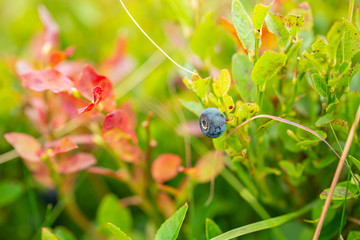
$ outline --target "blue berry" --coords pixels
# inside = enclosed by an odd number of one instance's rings
[[[201,130],[204,135],[211,138],[216,138],[220,136],[225,132],[226,128],[226,119],[224,115],[216,108],[206,108],[202,113],[200,117],[200,122],[199,120]]]

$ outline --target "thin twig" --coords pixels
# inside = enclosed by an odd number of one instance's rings
[[[240,128],[246,124],[258,118],[268,118],[274,120],[290,125],[300,128],[314,135],[320,139],[322,141],[333,151],[336,156],[340,159],[340,157],[339,155],[329,143],[322,137],[319,134],[312,130],[300,124],[278,117],[270,115],[262,114],[260,114],[248,119],[239,125],[230,132],[223,140],[224,142],[225,140],[225,139],[235,132]]]
[[[345,144],[344,149],[339,162],[335,173],[331,184],[329,192],[322,211],[320,218],[313,237],[313,240],[317,240],[319,238],[322,227],[327,213],[328,208],[330,204],[335,188],[342,170],[342,168],[345,162],[346,157],[349,151],[355,132],[355,130],[359,122],[360,118],[360,104],[359,106],[356,115],[355,119],[349,133],[347,140]]]
[[[140,26],[137,22],[133,17],[126,7],[122,0],[119,0],[124,9],[128,15],[141,32],[145,35],[152,44],[163,54],[172,62],[181,69],[191,74],[193,74],[193,72],[187,69],[179,64],[173,59],[152,40],[147,34]]]

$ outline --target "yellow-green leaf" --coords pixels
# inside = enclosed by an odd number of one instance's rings
[[[315,89],[322,97],[326,97],[327,95],[327,88],[325,79],[320,76],[320,75],[316,73],[317,74],[312,74],[312,78],[313,84],[315,88]]]
[[[360,33],[358,29],[350,22],[348,20],[344,19],[343,21],[344,25],[344,33],[343,37],[344,45],[344,61],[351,60],[351,59],[356,53],[360,51]]]
[[[255,47],[255,37],[253,31],[254,30],[251,19],[245,9],[240,0],[233,0],[232,5],[232,17],[234,26],[236,30],[238,36],[244,48],[250,52],[252,54],[254,53]]]
[[[221,96],[225,96],[229,90],[230,88],[231,82],[231,78],[228,70],[224,69],[226,70],[222,70],[220,75],[219,82],[219,92]]]
[[[41,233],[41,240],[59,240],[59,238],[54,234],[52,232],[49,228],[43,227],[42,226]]]
[[[251,72],[253,68],[253,66],[247,55],[241,54],[234,54],[232,60],[232,75],[234,79],[235,85],[241,96],[246,102],[251,102],[255,101],[256,95],[256,84],[251,79]]]
[[[261,31],[264,20],[268,12],[272,6],[272,2],[269,6],[266,6],[262,4],[256,4],[254,9],[252,18],[253,24],[255,29],[259,32]]]
[[[212,220],[208,218],[206,218],[206,239],[209,240],[212,238],[217,236],[221,234],[222,232],[218,225]]]
[[[276,35],[280,45],[283,47],[287,44],[290,35],[285,25],[285,19],[282,15],[278,14],[274,14],[270,12],[266,17],[265,20],[269,31],[275,34]]]
[[[223,98],[224,104],[227,110],[226,112],[232,112],[234,108],[234,104],[235,105],[233,100],[231,96],[227,94],[223,96]]]
[[[267,80],[272,78],[276,73],[278,69],[284,65],[286,61],[286,56],[285,54],[277,53],[270,51],[265,51],[258,60],[255,64],[251,74],[251,77],[254,82],[261,87],[260,90],[263,91],[265,90],[265,85]]]
[[[304,24],[304,18],[306,13],[304,13],[300,15],[287,15],[285,19],[286,23],[290,30],[290,35],[293,37],[297,37],[299,30]]]
[[[335,188],[334,192],[332,196],[332,200],[345,200],[346,192],[346,181],[345,184],[343,183],[338,184]],[[359,194],[357,191],[357,187],[353,184],[349,184],[348,187],[347,195],[347,199],[356,198]],[[321,194],[320,195],[320,199],[325,199],[328,197],[329,189],[330,188],[323,190]]]
[[[107,227],[115,238],[117,240],[130,240],[132,239],[119,228],[113,224],[108,222]]]
[[[155,236],[155,240],[163,240],[165,239],[169,240],[173,240],[177,239],[181,226],[185,218],[186,213],[188,208],[188,204],[186,202],[184,206],[183,206],[179,209],[168,219],[161,225],[157,232]]]
[[[336,58],[337,49],[339,45],[340,40],[342,35],[343,29],[343,24],[340,22],[335,22],[327,34],[328,47],[328,51],[330,59],[333,60]]]

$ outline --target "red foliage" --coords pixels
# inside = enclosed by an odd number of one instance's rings
[[[154,180],[159,183],[162,183],[172,179],[177,175],[181,163],[181,159],[178,155],[167,153],[168,154],[163,154],[157,157],[153,163],[151,167],[151,173]]]
[[[122,110],[117,110],[107,115],[106,116],[103,125],[102,132],[102,136],[107,143],[118,153],[119,157],[128,162],[137,163],[143,158],[141,149],[137,144],[138,140],[136,134],[131,128],[128,114]]]
[[[43,92],[41,91],[49,90],[55,93],[58,93],[64,91],[69,91],[73,86],[73,82],[58,71],[54,69],[49,69],[45,70],[33,71],[27,73],[20,76],[22,81],[22,85],[24,88],[28,88],[38,92]]]
[[[99,88],[102,88],[101,97],[102,97],[101,101],[101,105],[99,108],[109,112],[113,111],[116,107],[114,94],[113,87],[111,81],[107,77],[97,74],[94,69],[90,65],[86,65],[83,70],[79,78],[75,83],[78,90],[85,98],[91,101],[96,98],[95,94],[99,94]],[[92,106],[90,110],[95,106]],[[97,104],[99,104],[99,100],[98,102]],[[95,88],[95,93],[94,91]],[[94,103],[95,105],[95,100]]]
[[[95,158],[92,154],[79,152],[71,156],[66,156],[60,157],[60,158],[56,163],[56,167],[58,172],[62,174],[66,174],[73,173],[83,170],[95,164],[96,163],[96,159]]]
[[[25,160],[31,162],[41,162],[41,156],[43,152],[42,147],[38,140],[31,136],[26,134],[13,132],[14,133],[8,133],[4,135],[5,139],[13,146],[18,154]]]
[[[59,29],[57,24],[54,20],[51,15],[45,7],[46,6],[40,6],[38,9],[41,20],[44,27],[43,42],[41,51],[43,54],[47,54],[53,48],[57,45],[59,36]]]

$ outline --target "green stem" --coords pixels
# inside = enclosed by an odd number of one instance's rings
[[[262,109],[262,105],[263,99],[264,91],[262,91],[260,90],[260,86],[257,85],[257,103],[260,109],[260,113]]]
[[[254,62],[254,66],[257,61],[259,57],[259,55],[260,41],[259,36],[258,38],[256,33],[255,36],[255,49]]]
[[[349,3],[349,14],[348,18],[349,22],[352,22],[352,17],[354,9],[355,2],[354,0],[350,0]]]
[[[249,203],[249,204],[259,216],[263,219],[267,219],[271,217],[267,211],[265,209],[257,200],[245,186],[226,168],[225,167],[221,173],[222,177],[235,189],[243,199]],[[277,228],[273,228],[274,234],[280,239],[286,239],[282,232]]]

